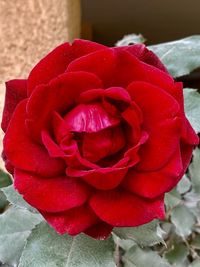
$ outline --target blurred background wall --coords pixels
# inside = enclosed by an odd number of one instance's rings
[[[84,24],[83,32],[85,36],[89,36],[94,40],[105,44],[112,45],[126,34],[135,33],[142,33],[147,40],[148,44],[162,42],[176,39],[191,35],[200,33],[200,0],[99,0],[81,0],[82,6],[82,20]]]

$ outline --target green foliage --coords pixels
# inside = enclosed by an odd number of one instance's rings
[[[200,132],[200,95],[197,90],[193,89],[187,89],[184,89],[184,99],[185,111],[186,115],[190,122],[192,126],[196,131],[196,132]]]
[[[18,208],[13,206],[5,211],[0,217],[0,261],[3,263],[8,264],[13,266],[17,266],[20,257],[25,244],[27,238],[31,232],[32,228],[41,221],[41,217],[28,211],[28,210]]]
[[[131,249],[127,251],[123,257],[124,267],[147,267],[145,266],[152,267],[168,267],[170,266],[166,261],[165,259],[160,257],[156,252],[148,248],[141,249],[139,246],[136,245],[131,248]]]
[[[5,172],[4,171],[0,169],[0,188],[1,188],[5,187],[11,184],[12,182],[10,175]],[[4,211],[5,207],[8,205],[8,201],[7,201],[6,197],[2,191],[0,191],[0,213]]]
[[[150,246],[154,245],[158,243],[164,243],[164,241],[158,229],[158,222],[155,220],[150,223],[146,224],[145,224],[139,227],[130,227],[128,228],[124,227],[120,228],[116,228],[112,231],[121,239],[129,239],[134,241],[141,246]]]
[[[114,248],[113,243],[111,239],[105,241],[95,240],[84,235],[80,235],[73,237],[66,235],[61,236],[55,233],[55,231],[49,227],[46,223],[42,222],[34,229],[28,239],[25,247],[21,257],[19,267],[53,267],[57,266],[62,267],[100,267],[104,266],[111,267],[115,267],[114,259],[113,254]]]
[[[144,35],[138,34],[128,34],[130,35],[126,35],[120,40],[116,43],[116,46],[126,46],[132,44],[143,43],[147,40],[142,36]]]
[[[200,35],[196,35],[175,41],[163,43],[161,44],[149,46],[149,49],[153,51],[161,60],[167,68],[171,74],[171,75],[175,77],[179,77],[188,74],[200,66]]]

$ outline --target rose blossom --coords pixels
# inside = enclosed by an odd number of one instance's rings
[[[73,235],[83,232],[95,238],[106,238],[110,233],[113,227],[134,226],[142,225],[156,218],[164,219],[164,193],[172,189],[179,181],[188,167],[194,146],[198,144],[198,138],[184,114],[182,83],[174,81],[158,58],[142,44],[128,46],[117,48],[110,48],[93,42],[82,40],[75,40],[73,44],[65,43],[55,49],[39,62],[30,73],[27,80],[12,80],[6,83],[6,96],[2,124],[2,128],[5,132],[3,155],[7,169],[13,174],[15,187],[28,203],[37,209],[51,226],[60,234],[66,233]]]

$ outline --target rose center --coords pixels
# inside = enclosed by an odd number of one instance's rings
[[[77,106],[68,113],[64,118],[65,121],[68,126],[70,131],[74,134],[74,138],[77,142],[79,150],[83,157],[91,161],[92,162],[96,162],[104,158],[112,155],[120,151],[124,147],[125,143],[125,139],[122,130],[119,117],[115,117],[107,112],[100,103],[93,103],[91,104],[81,104]]]

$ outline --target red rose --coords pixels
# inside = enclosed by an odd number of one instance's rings
[[[13,80],[6,83],[7,90],[3,116],[2,127],[5,132],[4,145],[4,157],[7,167],[14,175],[14,187],[23,195],[24,199],[39,211],[47,221],[59,234],[67,233],[73,235],[83,232],[96,238],[106,238],[110,233],[113,227],[130,226],[137,226],[148,222],[156,218],[164,218],[164,193],[172,189],[180,179],[189,164],[194,146],[198,144],[198,138],[184,114],[182,84],[174,81],[157,57],[142,44],[116,48],[109,48],[99,44],[82,40],[76,40],[72,45],[66,43],[56,48],[36,65],[31,72],[27,80]]]

